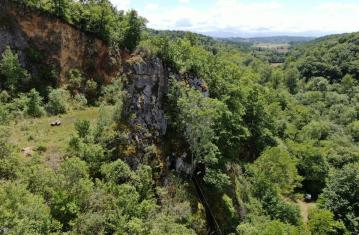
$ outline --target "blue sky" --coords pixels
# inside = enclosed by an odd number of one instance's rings
[[[120,9],[135,9],[149,21],[148,27],[156,29],[187,30],[206,34],[214,36],[240,36],[245,37],[262,36],[285,35],[320,36],[328,34],[359,31],[359,0],[250,0],[110,0]]]

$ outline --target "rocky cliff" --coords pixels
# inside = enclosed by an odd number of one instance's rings
[[[128,162],[135,167],[141,161],[155,160],[154,164],[161,168],[162,173],[172,168],[187,174],[191,173],[190,165],[184,161],[188,153],[186,146],[179,151],[173,150],[173,146],[169,146],[168,133],[168,119],[167,113],[169,109],[167,99],[171,78],[182,81],[200,91],[208,97],[208,92],[207,87],[204,81],[193,74],[180,74],[176,71],[167,65],[158,57],[145,56],[141,56],[137,54],[125,61],[124,69],[127,79],[124,85],[126,96],[124,106],[124,116],[131,128],[129,141],[133,143],[137,148],[135,153],[136,157],[129,155]],[[158,159],[143,159],[144,156],[155,156],[148,153],[150,147],[154,147],[158,150],[155,155]],[[178,134],[175,138],[179,138]]]
[[[135,150],[129,152],[127,162],[135,168],[139,163],[144,161],[144,156],[148,156],[148,148],[153,147],[163,149],[164,138],[168,128],[166,116],[166,98],[168,91],[170,77],[179,80],[185,80],[187,84],[203,92],[204,96],[208,94],[204,81],[191,74],[180,74],[169,67],[159,58],[155,56],[149,56],[142,52],[138,52],[130,55],[122,52],[112,50],[107,44],[93,35],[82,31],[71,25],[45,13],[21,6],[6,0],[0,0],[0,55],[8,45],[12,50],[17,52],[21,63],[44,88],[48,86],[60,86],[65,83],[68,73],[72,69],[79,69],[87,79],[93,79],[102,84],[110,83],[118,74],[127,78],[124,87],[126,95],[124,103],[124,118],[130,130],[127,141]],[[161,165],[162,169],[168,169],[171,164],[177,166],[183,170],[189,172],[183,160],[187,150],[183,149],[179,156],[169,153],[156,154],[157,158],[153,165]],[[54,76],[54,81],[49,77]]]
[[[69,70],[74,69],[78,69],[84,73],[87,78],[91,78],[101,83],[109,83],[121,70],[121,53],[112,51],[106,43],[98,39],[93,35],[88,33],[82,32],[73,26],[54,17],[49,15],[11,2],[6,0],[0,0],[0,55],[8,45],[19,54],[20,61],[33,75],[45,77],[51,74],[57,78],[55,83],[60,84],[64,83]],[[45,69],[48,74],[43,74]]]

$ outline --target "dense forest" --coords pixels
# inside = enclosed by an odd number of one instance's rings
[[[111,84],[99,84],[74,67],[69,73],[65,84],[49,86],[44,94],[39,92],[38,83],[32,83],[32,74],[21,64],[18,53],[8,45],[0,57],[0,234],[194,234],[289,235],[359,234],[359,33],[329,36],[293,46],[281,66],[274,67],[266,59],[256,58],[242,46],[188,32],[156,31],[145,28],[146,21],[133,10],[127,12],[119,11],[107,0],[76,1],[72,0],[13,0],[17,5],[39,11],[62,20],[105,41],[111,49],[125,53],[134,66],[147,59],[159,58],[172,74],[167,77],[169,89],[165,94],[166,133],[155,143],[146,146],[143,154],[138,151],[141,140],[131,141],[132,133],[141,131],[144,127],[130,125],[136,114],[123,115],[129,98],[126,86],[132,78],[126,73],[119,74]],[[40,132],[35,135],[29,127],[47,120],[64,119],[73,114],[72,127],[60,134],[65,138],[52,140],[50,135],[40,141],[39,133],[49,127],[39,126]],[[164,170],[167,159],[184,153],[188,154],[183,160],[189,172],[179,172],[170,167]],[[50,153],[54,147],[50,139],[59,146],[57,162]],[[26,154],[24,143],[33,143],[31,154]],[[22,142],[16,130],[17,126],[26,138]],[[204,81],[194,85],[190,82],[192,77]],[[134,158],[141,158],[138,164],[132,164]]]

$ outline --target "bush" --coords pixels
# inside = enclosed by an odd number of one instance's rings
[[[126,163],[119,159],[114,162],[108,164],[104,164],[101,168],[102,173],[105,177],[107,181],[114,182],[114,183],[121,184],[126,182],[132,178],[134,174]]]
[[[76,69],[74,69],[69,71],[68,80],[67,88],[71,93],[73,95],[80,91],[83,81],[84,80],[80,71]]]
[[[123,92],[122,94],[123,86],[123,82],[121,78],[114,80],[113,84],[102,87],[101,94],[101,101],[105,102],[106,104],[115,105],[121,98],[122,100]]]
[[[32,117],[40,117],[44,115],[45,114],[45,110],[43,106],[42,105],[42,98],[38,92],[34,89],[32,89],[28,94],[28,101],[26,107],[26,111],[25,109],[26,114]]]
[[[88,136],[90,133],[90,126],[91,126],[89,121],[87,120],[79,120],[75,122],[75,128],[80,138],[84,138],[88,137]]]
[[[345,229],[345,227],[343,223],[334,220],[334,214],[330,211],[327,210],[314,208],[309,211],[308,221],[309,229],[312,234],[343,234]]]
[[[55,89],[50,91],[49,96],[49,100],[47,104],[46,108],[48,112],[49,113],[53,115],[62,114],[67,112],[69,108],[69,103],[68,103],[70,95],[69,94],[66,90],[59,88],[60,89]]]
[[[359,121],[356,121],[352,122],[350,125],[349,123],[349,128],[350,134],[351,134],[354,141],[359,142]]]
[[[253,223],[244,223],[240,224],[237,228],[237,234],[242,235],[292,235],[296,235],[303,234],[298,227],[284,223],[281,222],[277,220],[260,219],[262,220],[251,222]]]
[[[42,197],[30,193],[25,186],[14,182],[2,182],[0,185],[0,198],[1,202],[0,207],[0,222],[2,229],[6,230],[5,234],[49,234],[60,228],[59,224],[54,222],[51,216],[50,209]]]
[[[81,94],[76,94],[78,95],[75,95],[73,99],[72,104],[73,109],[77,110],[81,110],[85,108],[87,105],[87,100],[85,96]]]
[[[85,89],[86,97],[88,101],[90,104],[94,104],[97,98],[97,92],[98,84],[93,80],[88,80],[86,83]]]
[[[8,123],[10,119],[10,115],[6,107],[4,107],[6,106],[0,103],[0,125],[3,125]]]

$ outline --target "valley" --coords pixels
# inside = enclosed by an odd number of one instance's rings
[[[210,235],[215,234],[258,235],[346,235],[359,233],[359,189],[357,180],[359,176],[359,33],[336,34],[318,38],[282,36],[245,38],[215,38],[188,31],[151,29],[147,20],[135,10],[120,10],[107,0],[95,1],[0,0],[0,202],[0,234],[59,234]],[[153,5],[146,10],[157,8]],[[180,4],[193,4],[189,1]]]

